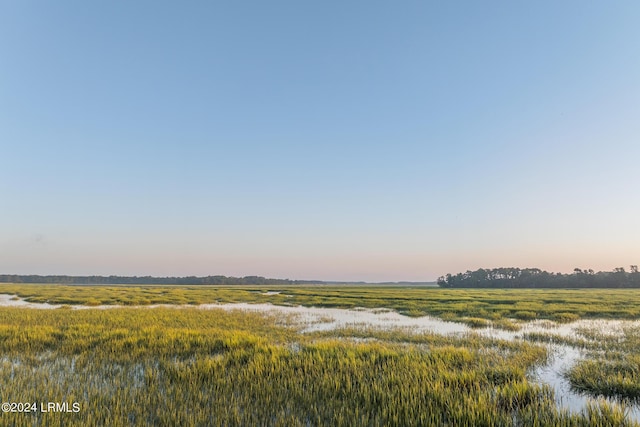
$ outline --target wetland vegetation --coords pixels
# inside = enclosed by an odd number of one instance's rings
[[[619,333],[613,333],[609,330],[605,331],[593,329],[586,329],[580,332],[588,343],[589,357],[576,363],[566,374],[567,378],[575,389],[595,395],[600,395],[628,400],[637,403],[640,398],[640,356],[637,352],[640,348],[640,326],[624,326]]]
[[[415,316],[429,314],[451,319],[468,319],[479,330],[498,322],[519,328],[528,319],[633,318],[640,296],[636,291],[583,291],[537,290],[489,291],[383,287],[181,287],[159,286],[118,287],[31,285],[0,285],[0,293],[15,295],[30,301],[62,304],[61,309],[43,310],[0,306],[0,396],[2,401],[57,401],[78,402],[82,409],[76,413],[1,413],[2,424],[19,426],[150,425],[316,425],[585,426],[615,426],[638,425],[629,416],[626,402],[594,400],[581,413],[558,407],[552,388],[534,381],[531,372],[551,357],[544,340],[505,340],[474,333],[447,335],[433,332],[353,326],[304,333],[292,314],[197,308],[199,303],[251,302],[353,308],[390,308]],[[579,378],[594,378],[599,385],[622,373],[620,384],[638,384],[634,351],[637,347],[637,329],[625,329],[625,337],[585,328],[576,339],[591,355],[566,374],[572,385],[597,395],[631,395],[580,384]],[[610,360],[611,368],[594,376],[593,360]],[[75,304],[97,306],[83,310],[66,310]],[[157,304],[178,304],[181,308],[164,306],[150,307]],[[99,309],[99,305],[120,306],[109,310]],[[516,312],[533,313],[518,318]]]
[[[583,318],[640,319],[640,289],[444,289],[428,287],[364,286],[145,286],[122,286],[22,284],[0,284],[0,292],[18,296],[30,302],[77,305],[128,305],[185,304],[192,305],[218,303],[270,303],[278,305],[347,308],[361,307],[374,309],[379,308],[393,309],[402,314],[415,317],[429,315],[451,320],[460,320],[478,323],[478,318],[509,326],[509,319],[522,320],[548,319],[559,322],[569,322]]]

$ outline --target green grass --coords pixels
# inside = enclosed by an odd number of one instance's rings
[[[371,287],[341,287],[79,286],[2,284],[0,293],[15,294],[30,301],[63,305],[58,311],[0,307],[0,401],[78,401],[83,409],[77,414],[0,414],[0,425],[30,426],[141,425],[380,425],[491,426],[495,425],[582,426],[612,426],[635,425],[626,419],[624,407],[602,401],[591,404],[585,414],[572,414],[556,408],[551,389],[531,383],[526,373],[546,360],[546,349],[534,342],[552,342],[584,348],[591,352],[586,360],[579,362],[565,375],[577,391],[636,400],[640,395],[640,329],[626,328],[622,337],[591,329],[580,330],[580,337],[571,338],[548,334],[528,334],[524,342],[509,342],[469,335],[457,337],[403,330],[384,330],[356,327],[302,334],[293,318],[235,311],[196,309],[197,304],[245,302],[328,307],[390,309],[412,316],[431,315],[481,328],[489,326],[516,331],[524,320],[541,319],[565,323],[581,318],[631,319],[639,314],[640,290],[448,290],[429,288]],[[70,310],[75,304],[126,306],[115,309]],[[149,306],[158,304],[180,304],[186,307],[126,308],[135,305]],[[276,295],[265,295],[266,291],[281,291]]]
[[[46,302],[54,304],[123,305],[230,303],[239,302],[349,308],[359,307],[372,308],[389,308],[410,316],[421,316],[428,315],[455,320],[474,318],[495,321],[494,326],[500,327],[502,319],[515,319],[525,321],[537,319],[547,319],[559,322],[569,322],[582,318],[635,319],[640,317],[640,289],[574,289],[570,290],[552,289],[472,289],[406,288],[395,286],[306,286],[302,287],[230,286],[74,286],[55,285],[0,284],[0,293],[16,294],[33,302]],[[276,295],[265,295],[266,291],[281,291]]]
[[[492,323],[488,320],[481,318],[475,317],[472,317],[468,318],[464,318],[460,319],[462,322],[466,324],[472,328],[485,328],[490,327]]]
[[[631,355],[620,360],[611,361],[605,360],[586,360],[579,363],[569,371],[568,377],[572,385],[578,390],[584,391],[594,395],[604,395],[602,396],[636,399],[640,398],[640,358],[636,355]]]
[[[596,396],[604,396],[635,401],[640,400],[640,356],[638,352],[640,345],[640,327],[625,327],[621,336],[594,330],[582,330],[581,335],[591,344],[587,347],[591,349],[590,357],[575,364],[565,375],[574,389]]]
[[[524,342],[507,342],[474,336],[454,337],[396,331],[351,328],[303,335],[286,325],[288,319],[236,311],[160,308],[146,309],[40,310],[1,308],[0,319],[0,401],[64,401],[81,403],[80,413],[0,414],[0,424],[20,426],[152,425],[213,426],[281,425],[462,426],[615,426],[634,425],[626,420],[622,408],[601,402],[584,415],[570,414],[555,407],[551,390],[527,381],[526,371],[547,359],[546,349]]]

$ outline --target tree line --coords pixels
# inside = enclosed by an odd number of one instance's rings
[[[439,277],[437,283],[440,287],[447,288],[640,288],[640,273],[637,265],[631,265],[628,272],[622,267],[616,268],[612,271],[602,271],[596,272],[591,269],[585,270],[577,268],[571,273],[566,274],[549,272],[536,268],[505,268],[481,269],[453,275],[449,274]]]
[[[258,276],[230,277],[219,275],[202,277],[190,276],[186,277],[118,276],[78,276],[56,275],[20,275],[2,274],[0,277],[0,283],[39,283],[62,284],[163,284],[190,285],[278,285],[289,284],[293,285],[302,284],[319,284],[324,282],[319,281],[305,280],[274,279]]]

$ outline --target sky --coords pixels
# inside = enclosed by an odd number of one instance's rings
[[[260,276],[297,279],[388,281],[431,281],[444,274],[482,268],[513,266],[568,272],[577,267],[604,270],[640,263],[640,54],[640,3],[636,1],[585,2],[369,1],[111,1],[107,2],[0,0],[0,274]]]

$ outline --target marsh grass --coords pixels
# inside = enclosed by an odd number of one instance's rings
[[[580,331],[580,337],[569,338],[544,334],[527,334],[527,341],[508,342],[476,335],[446,336],[406,329],[383,330],[357,326],[302,334],[292,317],[246,312],[196,309],[197,304],[247,302],[346,308],[391,309],[412,316],[431,315],[476,326],[518,330],[525,319],[546,319],[562,323],[585,317],[630,318],[638,314],[640,294],[634,290],[455,290],[372,287],[229,287],[0,285],[0,292],[17,295],[30,301],[62,305],[59,310],[34,310],[0,307],[0,400],[4,401],[79,401],[83,409],[77,414],[2,414],[0,424],[20,426],[151,425],[269,425],[512,426],[631,426],[622,406],[603,401],[591,404],[583,415],[557,409],[551,389],[527,381],[527,373],[547,360],[546,349],[532,342],[556,342],[591,349],[593,358],[580,362],[566,374],[574,388],[594,394],[637,397],[639,360],[634,354],[640,346],[638,329],[626,328],[622,336],[586,329]],[[71,310],[76,304],[135,306],[178,304],[183,308],[163,307]]]
[[[514,332],[518,331],[522,329],[521,325],[514,321],[510,319],[501,318],[492,321],[491,324],[494,328],[510,331]]]
[[[579,363],[569,371],[568,378],[575,389],[588,392],[594,395],[601,395],[609,397],[616,397],[627,398],[637,400],[640,396],[640,376],[639,372],[640,366],[640,359],[636,356],[631,355],[621,360],[587,360]]]
[[[604,402],[587,414],[570,414],[555,407],[551,389],[528,382],[526,372],[546,359],[546,349],[524,342],[508,342],[476,336],[447,337],[411,331],[350,328],[302,335],[279,317],[240,311],[159,308],[99,310],[34,310],[3,307],[0,311],[0,395],[1,401],[77,401],[82,405],[80,413],[1,414],[2,425],[82,426],[93,425],[125,426],[172,425],[189,426],[306,425],[437,426],[496,426],[535,425],[542,426],[633,425]],[[350,341],[343,338],[371,338],[367,341]]]
[[[640,398],[640,355],[638,351],[640,347],[640,327],[624,327],[620,334],[599,330],[597,328],[580,330],[580,334],[589,342],[591,351],[588,359],[580,361],[565,374],[574,389],[595,396],[604,396],[621,400],[629,400],[637,402]]]
[[[472,328],[486,328],[492,325],[492,322],[486,319],[474,317],[470,317],[472,318],[464,318],[460,319],[461,322],[466,324]]]
[[[243,302],[342,308],[362,307],[372,309],[383,308],[395,310],[402,314],[417,317],[427,315],[453,320],[475,318],[496,321],[503,319],[516,319],[526,321],[537,319],[548,319],[557,322],[571,322],[582,318],[635,319],[640,317],[640,290],[628,289],[450,289],[386,286],[261,286],[257,287],[237,286],[92,286],[39,285],[35,284],[0,284],[0,293],[15,294],[29,301],[56,304],[115,305],[134,305],[228,303]]]
[[[522,335],[524,339],[531,342],[536,342],[567,345],[579,349],[585,349],[594,348],[598,345],[593,342],[583,338],[567,336],[548,332],[529,332]]]

